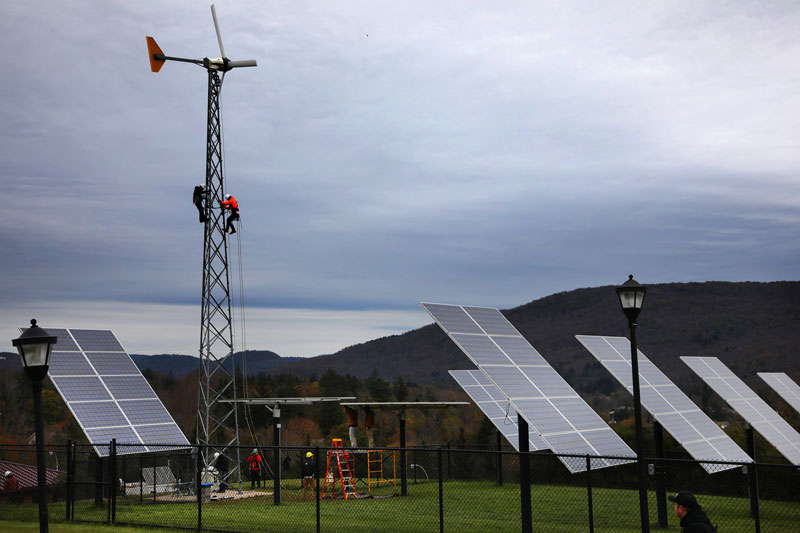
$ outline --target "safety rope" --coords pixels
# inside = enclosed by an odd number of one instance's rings
[[[249,388],[246,347],[246,327],[244,299],[244,286],[242,252],[242,231],[243,225],[240,218],[237,222],[237,265],[239,292],[239,320],[241,331],[241,342],[242,394],[243,399],[249,398]],[[243,417],[252,440],[256,448],[261,448],[257,432],[254,427],[250,404],[244,403]],[[227,175],[226,161],[223,118],[220,105],[220,133],[222,148],[222,167],[223,175]],[[236,328],[232,326],[231,331],[234,341],[234,354],[236,341],[235,336]],[[269,465],[265,461],[265,464],[270,471]],[[222,77],[224,81],[225,72]]]

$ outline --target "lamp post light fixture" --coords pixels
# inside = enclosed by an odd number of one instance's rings
[[[34,399],[37,471],[38,498],[40,533],[48,533],[48,522],[46,484],[46,462],[44,448],[44,436],[42,406],[42,384],[48,370],[50,356],[53,344],[57,344],[57,336],[51,336],[43,329],[37,326],[36,320],[32,319],[30,328],[26,329],[17,339],[13,339],[12,344],[18,349],[25,371],[32,382]]]
[[[641,310],[647,288],[641,285],[633,279],[633,275],[630,275],[628,280],[616,289],[622,308],[627,318],[630,332],[632,377],[634,404],[634,417],[636,441],[636,449],[638,472],[638,481],[641,527],[642,532],[650,533],[647,491],[647,468],[645,463],[643,437],[642,419],[639,380],[638,357],[636,330],[637,325],[636,320]]]

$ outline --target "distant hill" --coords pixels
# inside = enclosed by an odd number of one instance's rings
[[[756,389],[764,388],[756,371],[784,371],[800,382],[800,358],[795,356],[800,340],[800,282],[706,282],[658,284],[650,285],[638,323],[639,348],[671,378],[680,384],[688,383],[689,389],[699,390],[702,384],[678,357],[682,355],[717,356]],[[503,312],[510,321],[573,386],[585,395],[593,395],[599,388],[607,393],[619,385],[573,337],[577,334],[629,336],[627,323],[612,285],[558,293]],[[428,383],[451,388],[456,386],[446,370],[472,368],[471,363],[434,323],[401,335],[389,336],[346,348],[336,353],[281,364],[271,369],[271,373],[291,372],[303,377],[320,374],[330,367],[340,374],[350,373],[362,379],[375,372],[385,380],[401,376],[412,382]],[[466,301],[449,303],[471,305],[491,303]]]
[[[148,355],[130,354],[135,363],[142,371],[148,368],[166,374],[172,373],[175,377],[182,377],[198,369],[199,359],[194,356],[171,354]],[[246,366],[247,374],[257,374],[261,372],[267,372],[280,365],[301,359],[297,357],[282,357],[273,352],[265,350],[246,350],[248,351],[235,353],[237,366]],[[231,365],[226,361],[223,366],[230,370]],[[247,356],[242,358],[243,354]]]
[[[152,369],[167,375],[171,374],[176,377],[183,377],[198,369],[198,357],[176,354],[162,354],[154,355],[130,354],[134,362],[141,371]],[[237,366],[246,365],[247,374],[257,374],[261,372],[267,372],[280,365],[297,361],[299,357],[282,357],[270,351],[262,350],[249,350],[236,353]],[[0,352],[0,371],[16,371],[21,370],[21,362],[18,354],[10,352]],[[230,364],[225,362],[226,368],[230,369]],[[246,352],[246,359],[241,356]]]
[[[683,389],[693,395],[708,394],[708,390],[678,357],[682,355],[717,356],[757,391],[767,389],[755,373],[759,371],[783,371],[800,383],[800,359],[796,355],[800,340],[800,281],[767,282],[740,282],[671,283],[650,285],[639,321],[639,348],[661,369]],[[567,381],[586,397],[609,394],[619,388],[616,382],[573,337],[577,334],[629,336],[627,324],[612,286],[578,289],[551,295],[502,312]],[[375,372],[381,378],[391,380],[401,377],[409,381],[449,388],[457,387],[446,371],[473,367],[471,363],[435,323],[403,334],[385,337],[348,347],[336,353],[309,358],[283,357],[269,351],[247,350],[247,373],[266,372],[272,374],[291,373],[303,378],[320,375],[330,367],[341,375],[350,374],[363,379]],[[133,359],[141,370],[148,368],[179,377],[197,370],[197,357],[183,355],[134,355]],[[19,357],[14,353],[0,353],[0,370],[20,369]],[[488,302],[463,301],[454,303],[469,305],[492,305]]]
[[[171,374],[177,377],[182,377],[198,369],[198,358],[193,356],[174,354],[160,354],[154,355],[130,354],[134,362],[141,371],[148,369],[154,370],[162,373],[166,375]]]
[[[22,368],[20,357],[17,352],[0,352],[0,371],[4,372],[13,371],[18,371]]]

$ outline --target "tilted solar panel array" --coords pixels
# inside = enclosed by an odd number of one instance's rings
[[[693,357],[681,356],[681,359],[745,420],[793,464],[800,466],[800,434],[795,430],[772,409],[723,363],[717,357]]]
[[[428,303],[421,303],[423,307],[470,359],[510,401],[516,412],[526,420],[530,430],[542,437],[549,449],[556,453],[597,456],[635,457],[634,453],[624,442],[556,372],[497,309]],[[559,456],[561,460],[572,473],[586,470],[586,462]],[[591,458],[592,468],[602,468],[630,461],[626,459],[613,459]]]
[[[511,406],[507,397],[479,370],[451,370],[449,373],[515,449],[519,452],[519,434],[516,413]],[[529,451],[535,451],[547,449],[547,444],[537,435],[529,432]]]
[[[118,444],[137,444],[141,446],[123,446],[116,448],[119,455],[188,447],[188,441],[113,333],[108,330],[92,330],[47,328],[48,333],[59,338],[53,348],[48,373],[54,385],[99,455],[106,456],[110,453],[108,443],[115,438]],[[153,446],[161,443],[168,446]]]
[[[778,372],[773,373],[761,372],[757,374],[785,401],[797,411],[800,412],[800,386],[789,377],[786,373]]]
[[[637,350],[640,381],[640,396],[642,406],[697,460],[727,461],[734,462],[752,462],[751,458],[715,423],[701,410],[666,376],[641,352]],[[632,394],[633,390],[631,358],[631,345],[627,338],[577,335],[578,341]],[[700,463],[710,474],[737,467],[737,465],[729,465]]]

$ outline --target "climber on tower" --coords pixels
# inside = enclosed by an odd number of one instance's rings
[[[206,191],[204,186],[202,184],[195,186],[193,192],[193,204],[197,207],[199,215],[199,222],[202,223],[206,222],[206,218],[204,212],[204,203],[206,199]]]
[[[227,221],[226,232],[232,234],[236,232],[233,222],[240,219],[239,215],[239,211],[238,204],[235,197],[229,194],[225,194],[225,201],[220,201],[220,205],[221,205],[223,209],[229,209],[231,213]]]

